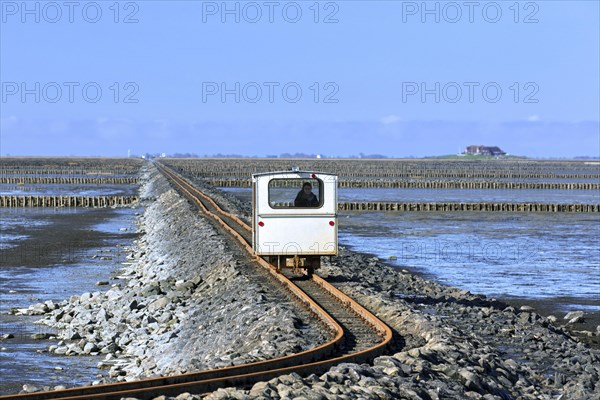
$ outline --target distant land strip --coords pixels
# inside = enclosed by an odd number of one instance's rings
[[[139,178],[127,177],[105,177],[99,178],[77,177],[45,177],[28,176],[24,177],[0,177],[0,184],[15,184],[19,185],[30,184],[139,184],[140,182]]]
[[[402,181],[380,180],[338,180],[338,188],[414,188],[437,189],[542,189],[546,190],[550,189],[557,190],[600,190],[600,183],[573,182],[569,183],[562,182],[558,183],[548,182],[515,182],[473,181]],[[207,182],[212,185],[219,187],[251,187],[251,181],[247,179],[209,179]]]
[[[0,207],[11,208],[46,207],[58,208],[63,207],[90,207],[94,208],[124,206],[130,206],[138,201],[138,196],[18,196],[2,195],[0,198]]]

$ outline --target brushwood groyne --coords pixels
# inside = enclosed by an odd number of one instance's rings
[[[41,207],[91,207],[96,208],[101,207],[130,206],[138,201],[138,196],[15,196],[5,195],[0,197],[0,207],[12,208]]]
[[[600,190],[600,184],[588,182],[521,182],[499,181],[421,181],[376,180],[338,180],[338,188],[409,188],[432,189],[515,189],[574,190]],[[247,179],[214,179],[207,182],[213,185],[220,187],[251,187],[251,181]]]

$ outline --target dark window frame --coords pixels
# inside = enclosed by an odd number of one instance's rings
[[[318,178],[273,178],[268,181],[267,185],[268,191],[268,203],[270,208],[275,210],[290,209],[299,209],[314,210],[322,208],[324,204],[324,198],[323,194],[324,190],[324,183],[322,179]],[[295,180],[299,181],[302,183],[309,181],[314,180],[318,181],[319,185],[319,190],[317,195],[319,200],[319,206],[298,207],[293,205],[289,206],[275,206],[271,200],[271,182],[278,180],[288,181]],[[291,199],[291,203],[294,203],[295,197]],[[300,190],[303,189],[301,185]],[[314,191],[314,185],[313,188]]]

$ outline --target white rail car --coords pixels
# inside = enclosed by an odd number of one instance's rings
[[[286,267],[305,270],[306,274],[311,275],[320,265],[321,256],[337,255],[338,249],[337,214],[337,176],[328,173],[293,170],[288,171],[261,173],[252,175],[253,195],[253,248],[256,254],[261,256],[279,269]]]

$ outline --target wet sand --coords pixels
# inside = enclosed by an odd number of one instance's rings
[[[134,209],[89,209],[67,210],[39,209],[4,209],[0,211],[3,221],[17,222],[3,226],[3,235],[21,237],[22,239],[8,242],[15,247],[2,248],[0,259],[0,335],[14,336],[0,341],[0,374],[2,378],[0,385],[0,394],[16,393],[23,389],[23,383],[52,386],[61,385],[70,386],[91,383],[101,371],[96,367],[100,357],[68,357],[58,356],[47,352],[48,346],[58,342],[50,337],[55,333],[47,327],[34,324],[41,317],[8,315],[12,308],[26,308],[31,304],[48,301],[59,302],[72,295],[102,289],[95,285],[99,281],[117,282],[110,279],[112,273],[120,267],[125,257],[123,245],[131,242],[136,235],[132,225],[125,231],[119,231],[119,227],[126,227],[132,224]],[[37,340],[31,337],[35,334],[44,334],[48,339]]]
[[[94,209],[58,210],[46,209],[35,213],[30,217],[43,221],[44,225],[31,227],[25,226],[11,227],[2,233],[27,236],[27,239],[13,242],[16,246],[9,248],[4,248],[0,257],[0,268],[23,267],[46,267],[58,263],[70,263],[77,259],[78,255],[108,240],[113,239],[113,235],[94,230],[93,226],[109,219],[115,216],[115,209]],[[29,218],[30,209],[22,210],[1,210],[4,219],[15,213],[24,213],[22,218]]]

